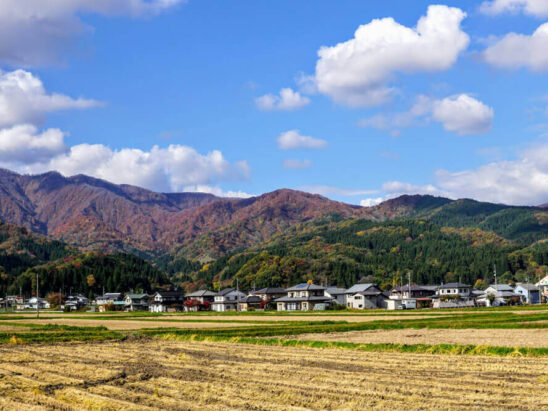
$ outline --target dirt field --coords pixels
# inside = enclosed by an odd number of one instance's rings
[[[0,409],[117,409],[132,410],[155,409],[353,409],[362,408],[461,409],[471,407],[486,409],[543,409],[548,407],[548,358],[532,358],[460,356],[444,356],[392,353],[373,353],[345,350],[311,349],[197,342],[145,341],[136,342],[84,344],[0,346]]]
[[[307,334],[290,338],[318,341],[335,341],[357,343],[382,343],[405,344],[425,344],[434,345],[438,344],[483,345],[518,347],[548,347],[548,329],[405,329],[401,330],[387,330],[359,331],[325,334]]]

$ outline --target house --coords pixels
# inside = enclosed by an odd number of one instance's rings
[[[194,300],[201,304],[207,303],[206,302],[211,304],[214,300],[216,293],[208,290],[198,290],[185,296],[185,300]]]
[[[260,297],[263,301],[267,302],[271,302],[279,298],[287,296],[287,292],[284,288],[276,287],[266,287],[268,288],[263,288],[259,290],[253,291],[249,294]]]
[[[332,298],[334,303],[346,306],[347,304],[347,296],[346,294],[347,290],[343,288],[332,287],[328,287],[325,291],[325,295]]]
[[[539,288],[540,291],[541,297],[544,301],[548,301],[548,276],[547,276],[543,278],[540,281],[534,285]]]
[[[32,298],[28,300],[27,304],[25,304],[25,308],[34,309],[47,309],[51,308],[49,303],[46,299],[42,298],[32,297]]]
[[[149,306],[149,312],[171,312],[182,311],[184,308],[184,301],[185,299],[184,292],[179,290],[173,291],[160,291],[156,292],[153,296],[153,300]]]
[[[65,303],[60,307],[64,310],[71,311],[76,311],[80,309],[89,305],[89,299],[86,297],[80,294],[76,295],[71,295],[66,298]]]
[[[25,304],[24,297],[14,296],[6,296],[5,300],[4,301],[4,306],[7,308],[12,307],[10,308],[15,308],[18,310],[22,310],[25,308]]]
[[[303,283],[287,289],[288,295],[275,300],[278,311],[297,311],[324,310],[331,304],[332,298],[325,295],[326,288],[316,285],[307,283]]]
[[[456,282],[458,283],[453,283],[443,284],[437,288],[436,294],[431,296],[433,302],[432,305],[435,308],[453,308],[474,307],[476,304],[476,298],[472,291],[473,291],[473,287],[470,285]]]
[[[118,302],[122,301],[122,294],[120,293],[106,293],[102,296],[100,296],[96,297],[95,301],[95,305],[100,306],[104,305],[108,305],[111,302]]]
[[[353,309],[367,309],[386,308],[387,304],[385,303],[386,295],[379,289],[373,285],[362,291],[360,291],[347,295],[347,307]]]
[[[125,311],[148,311],[150,303],[148,294],[144,293],[135,294],[131,293],[126,295],[125,300]]]
[[[260,297],[256,295],[249,295],[239,302],[239,311],[248,311],[256,309],[261,309],[267,302],[265,301]]]
[[[522,302],[529,304],[540,304],[540,289],[536,286],[532,284],[524,283],[517,283],[514,291],[517,295],[521,296]]]
[[[488,293],[504,292],[508,292],[512,293],[514,292],[514,288],[510,285],[506,284],[493,284],[489,286],[484,290],[484,293]]]
[[[215,295],[214,300],[211,306],[212,310],[217,312],[232,311],[232,310],[236,311],[238,308],[238,303],[247,297],[245,294],[233,288],[226,288]]]
[[[432,296],[436,295],[437,286],[420,286],[413,284],[407,285],[393,288],[389,295],[390,302],[386,303],[393,309],[401,308],[424,308],[432,306]]]

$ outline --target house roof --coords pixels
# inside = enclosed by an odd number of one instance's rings
[[[148,294],[142,293],[138,294],[126,294],[126,298],[135,299],[142,299],[148,297]]]
[[[539,291],[539,288],[536,286],[532,284],[522,283],[520,283],[516,285],[516,289],[518,287],[525,289],[523,290],[534,291]]]
[[[541,286],[548,285],[548,276],[547,276],[543,278],[540,281],[534,285],[538,286]]]
[[[364,291],[356,293],[357,294],[364,296],[374,296],[383,295],[383,293],[381,291],[377,290],[368,290]]]
[[[298,297],[294,298],[288,297],[282,297],[275,300],[273,301],[278,302],[300,302],[309,301],[316,302],[327,301],[333,300],[329,297],[323,296],[310,296],[308,297]]]
[[[286,292],[287,291],[283,288],[277,287],[266,287],[268,288],[263,288],[259,290],[253,291],[253,294],[285,294]]]
[[[339,295],[346,294],[347,292],[347,290],[343,288],[333,287],[328,287],[326,290],[329,294],[334,295]]]
[[[439,289],[456,288],[473,288],[471,287],[473,286],[461,283],[456,282],[458,283],[450,283],[439,286]]]
[[[348,294],[354,294],[365,291],[366,290],[371,287],[376,286],[375,284],[371,283],[367,283],[363,284],[356,284],[349,288],[346,292]]]
[[[409,291],[409,289],[412,291],[434,291],[430,288],[425,288],[424,286],[420,286],[413,284],[410,286],[407,285],[399,287],[395,287],[391,290],[394,291]]]
[[[306,283],[302,283],[294,286],[287,289],[287,291],[295,291],[320,290],[324,290],[327,288],[313,284]]]
[[[216,294],[216,296],[223,296],[232,292],[235,291],[235,288],[225,288]]]
[[[212,297],[216,295],[216,293],[208,290],[199,290],[192,293],[186,295],[186,297]]]
[[[160,295],[162,297],[175,297],[184,296],[184,292],[181,290],[173,290],[171,291],[158,291],[156,294]]]
[[[491,288],[497,291],[513,291],[514,289],[513,287],[507,284],[496,284],[498,285],[493,284],[488,287],[489,288]]]
[[[261,303],[263,302],[262,298],[254,295],[250,295],[246,297],[243,299],[239,301],[242,303],[249,303],[247,304],[254,303]]]

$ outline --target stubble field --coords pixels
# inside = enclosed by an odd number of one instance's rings
[[[148,340],[118,342],[0,347],[0,407],[4,409],[63,409],[68,410],[91,409],[256,409],[263,410],[286,409],[351,409],[362,408],[461,409],[471,407],[486,409],[542,409],[548,407],[548,358],[489,357],[485,356],[448,356],[285,347],[265,347],[243,344],[183,341]]]

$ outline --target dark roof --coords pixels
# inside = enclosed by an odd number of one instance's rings
[[[285,289],[284,288],[276,287],[266,287],[268,288],[263,288],[259,290],[253,291],[253,294],[283,294],[287,293]]]
[[[217,294],[213,292],[208,290],[199,290],[192,293],[186,295],[186,297],[212,297],[216,295]]]
[[[171,291],[158,291],[157,294],[158,294],[162,297],[175,297],[184,296],[184,292],[181,290],[173,290]]]
[[[215,294],[218,296],[223,296],[232,292],[235,291],[235,288],[226,288]]]
[[[413,284],[410,286],[406,285],[399,287],[395,287],[391,290],[394,291],[409,291],[410,288],[411,290],[412,291],[433,291],[432,289],[426,288],[422,286],[418,286],[418,285]]]
[[[346,294],[347,290],[343,288],[332,287],[328,287],[326,291],[330,294],[333,295],[341,295]]]
[[[254,303],[261,303],[263,302],[262,298],[259,297],[254,295],[251,295],[239,301],[243,303],[249,303],[247,304]]]
[[[473,288],[471,287],[473,286],[460,283],[447,283],[449,284],[444,284],[439,287],[439,289],[456,288]]]
[[[324,290],[327,288],[313,284],[306,283],[302,283],[297,285],[296,285],[287,289],[286,291],[298,291],[317,290]]]
[[[355,294],[359,292],[362,292],[370,288],[371,287],[376,286],[375,284],[371,283],[364,283],[362,284],[356,284],[349,288],[346,292],[348,294]]]
[[[293,302],[314,301],[328,301],[333,300],[329,297],[323,296],[311,296],[307,297],[298,297],[294,298],[286,297],[282,297],[275,300],[273,301],[276,302]]]
[[[355,293],[365,296],[375,296],[382,295],[384,294],[380,291],[376,290],[366,290],[366,291]]]

